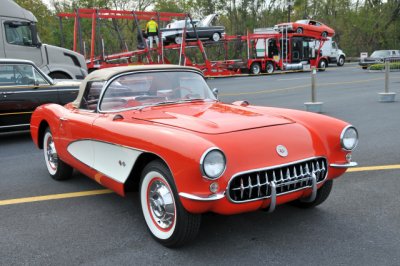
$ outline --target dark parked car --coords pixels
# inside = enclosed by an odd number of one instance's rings
[[[217,18],[217,14],[212,14],[207,16],[201,20],[193,20],[191,24],[189,20],[179,20],[171,23],[166,26],[166,28],[161,28],[162,38],[165,44],[174,43],[180,44],[182,41],[182,34],[184,30],[186,22],[186,40],[192,40],[196,39],[196,35],[194,29],[195,26],[199,39],[204,40],[212,40],[218,42],[225,33],[225,28],[222,26],[212,26],[213,21]]]
[[[35,108],[45,103],[53,103],[64,104],[74,100],[77,96],[80,82],[71,80],[66,80],[54,81],[40,70],[32,61],[13,59],[0,59],[0,132],[6,132],[29,129],[30,118]]]
[[[400,62],[400,50],[377,50],[372,53],[370,57],[361,58],[359,64],[363,69],[367,69],[370,66],[374,64],[379,64],[384,63],[385,59],[394,60],[399,60]]]

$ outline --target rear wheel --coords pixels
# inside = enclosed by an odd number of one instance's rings
[[[214,42],[218,42],[220,39],[220,34],[216,32],[214,34],[213,32],[212,39]]]
[[[72,175],[72,171],[73,171],[72,167],[60,160],[58,156],[56,148],[51,130],[47,128],[44,135],[43,142],[43,146],[44,156],[47,168],[49,173],[52,178],[59,181],[69,179]]]
[[[318,189],[316,197],[314,201],[310,202],[306,202],[301,200],[302,199],[292,202],[292,206],[293,205],[300,208],[311,208],[319,205],[325,201],[329,196],[332,189],[333,183],[332,179],[325,182],[325,183],[322,187]]]
[[[275,69],[274,70],[274,66],[272,62],[267,62],[266,67],[266,72],[269,74],[273,73]]]
[[[296,29],[296,33],[301,34],[303,33],[303,29],[300,27]]]
[[[253,74],[257,75],[261,73],[261,67],[260,63],[256,62],[255,62],[251,64],[250,68],[250,72]]]
[[[144,219],[153,238],[160,243],[168,247],[176,247],[181,246],[195,238],[199,230],[201,219],[201,215],[188,213],[181,204],[175,187],[172,175],[167,167],[160,161],[152,161],[143,169],[140,185],[140,198]]]

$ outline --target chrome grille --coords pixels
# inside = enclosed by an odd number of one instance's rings
[[[312,176],[315,176],[317,184],[322,181],[327,177],[327,162],[325,158],[320,157],[294,162],[290,164],[277,166],[269,168],[255,170],[237,174],[230,180],[227,193],[230,200],[234,202],[244,202],[267,198],[271,197],[272,192],[276,193],[276,196],[299,190],[313,185]]]

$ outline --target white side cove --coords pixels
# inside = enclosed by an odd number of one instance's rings
[[[70,154],[78,160],[96,170],[102,173],[120,183],[125,183],[138,157],[142,152],[142,151],[137,150],[113,144],[90,140],[80,140],[70,144],[67,149]]]

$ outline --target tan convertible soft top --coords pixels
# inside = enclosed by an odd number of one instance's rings
[[[202,72],[198,69],[193,67],[189,67],[176,65],[170,65],[165,64],[161,65],[138,65],[130,66],[114,67],[97,70],[91,73],[84,79],[80,85],[79,93],[73,104],[74,107],[79,108],[82,98],[84,94],[87,83],[97,81],[95,82],[107,81],[112,77],[119,74],[127,72],[139,71],[156,70],[174,70],[172,69],[181,70],[193,70],[202,74]]]

